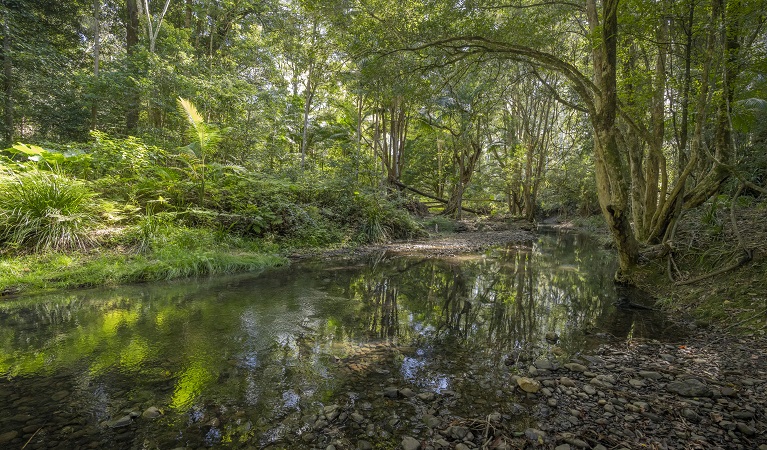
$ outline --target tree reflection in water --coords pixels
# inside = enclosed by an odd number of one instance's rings
[[[524,350],[534,356],[551,353],[554,345],[543,338],[548,331],[559,334],[559,353],[580,352],[595,333],[604,332],[620,337],[656,336],[664,331],[662,317],[651,311],[619,311],[613,304],[618,296],[611,281],[615,266],[611,253],[578,236],[546,233],[530,248],[494,248],[483,253],[440,258],[393,257],[380,253],[367,262],[329,268],[326,261],[287,268],[262,277],[243,276],[85,291],[0,303],[0,391],[25,401],[8,402],[1,412],[9,417],[19,413],[15,405],[35,405],[39,418],[55,424],[60,412],[50,398],[61,389],[73,393],[66,405],[72,416],[65,418],[91,424],[125,415],[129,409],[157,405],[167,412],[161,422],[139,422],[137,437],[172,449],[178,434],[201,445],[211,439],[239,441],[282,435],[284,424],[334,397],[349,375],[355,379],[397,374],[436,390],[452,389],[466,364],[500,368],[508,356]],[[212,418],[223,424],[211,432]],[[113,431],[100,427],[107,441]]]

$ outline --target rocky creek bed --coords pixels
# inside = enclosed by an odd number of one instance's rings
[[[487,448],[492,449],[767,449],[765,430],[765,363],[767,343],[762,337],[718,338],[710,332],[698,332],[679,344],[637,340],[607,343],[586,354],[564,359],[551,355],[530,361],[523,355],[506,355],[496,368],[468,363],[450,383],[455,389],[434,389],[434,380],[413,380],[389,370],[410,351],[386,344],[361,349],[360,354],[338,362],[341,371],[349,374],[348,390],[322,404],[309,405],[302,411],[283,415],[281,424],[260,436],[247,432],[257,420],[240,409],[216,407],[190,415],[187,436],[200,435],[204,444],[185,448],[357,449],[402,448],[406,450]],[[68,405],[75,403],[62,377],[51,377],[41,389],[55,391],[44,406],[29,403],[30,393],[14,390],[12,383],[3,388],[4,414],[0,421],[0,448],[59,449],[98,448],[180,448],[178,436],[137,436],[139,424],[162,419],[162,411],[145,403],[123,402],[123,409],[111,418],[95,419],[81,416]],[[236,424],[250,440],[221,441],[221,432],[227,423]]]
[[[562,360],[554,356],[528,360],[522,355],[508,355],[504,362],[509,368],[508,377],[469,371],[464,374],[466,384],[495,393],[495,401],[486,401],[491,396],[446,390],[441,392],[413,389],[409,383],[397,383],[392,378],[379,382],[377,392],[366,398],[353,393],[343,401],[331,403],[303,418],[303,427],[290,433],[295,439],[273,444],[273,448],[292,448],[301,443],[307,448],[344,449],[400,448],[407,450],[430,449],[505,449],[550,448],[557,449],[767,449],[767,438],[765,434],[765,340],[752,337],[719,339],[709,332],[698,332],[681,343],[662,343],[655,341],[634,341],[604,344],[593,352]],[[489,386],[488,379],[493,379],[497,384]]]
[[[338,357],[331,353],[306,353],[328,362],[329,372],[322,376],[328,386],[273,387],[279,402],[268,405],[268,414],[235,398],[209,398],[180,413],[161,401],[174,391],[174,379],[159,368],[145,372],[144,390],[133,390],[138,381],[118,374],[103,381],[76,365],[68,369],[0,379],[0,449],[202,449],[207,448],[348,450],[401,448],[406,450],[447,449],[752,449],[767,450],[766,418],[767,340],[762,336],[730,336],[718,328],[687,330],[686,337],[667,342],[631,337],[618,339],[604,333],[592,335],[599,343],[574,355],[567,355],[558,336],[551,334],[523,352],[512,353],[483,344],[465,344],[453,353],[448,342],[421,341],[411,336],[406,346],[398,337],[358,343]],[[461,254],[508,243],[529,243],[534,235],[524,230],[499,230],[488,232],[470,232],[422,241],[361,249],[354,254],[383,250],[395,254],[417,254],[432,257]],[[257,374],[230,357],[228,367],[216,375],[218,384],[238,379],[238,371],[261,377],[273,376],[268,370]],[[309,370],[307,365],[294,364],[289,371]],[[467,334],[476,322],[459,327]]]

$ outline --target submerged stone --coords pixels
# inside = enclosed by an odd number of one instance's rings
[[[528,393],[537,393],[541,388],[541,384],[537,381],[533,379],[525,377],[520,377],[516,380],[519,387],[524,391]]]

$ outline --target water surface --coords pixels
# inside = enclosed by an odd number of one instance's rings
[[[616,309],[617,292],[611,280],[616,266],[613,255],[582,235],[547,232],[532,246],[509,246],[453,257],[391,257],[383,253],[359,261],[338,259],[309,262],[262,274],[90,290],[8,301],[0,304],[0,430],[0,446],[35,448],[202,448],[325,447],[333,438],[365,436],[375,442],[420,432],[417,418],[430,408],[420,402],[390,402],[381,394],[388,385],[405,386],[418,393],[453,396],[450,414],[477,415],[497,411],[512,416],[518,406],[509,378],[516,364],[540,356],[567,358],[608,339],[643,337],[661,338],[674,332],[658,312]],[[333,403],[364,412],[367,426],[359,429],[352,421],[337,424],[333,431],[309,436],[318,410]],[[157,407],[163,415],[156,419],[137,417],[150,407]],[[546,340],[546,333],[557,333],[559,341]],[[642,294],[631,293],[633,301],[642,301]]]

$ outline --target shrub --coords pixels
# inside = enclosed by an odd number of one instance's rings
[[[360,240],[364,242],[382,242],[394,239],[405,239],[425,234],[424,230],[404,209],[387,200],[372,194],[364,194],[354,193],[354,205],[351,210],[349,216],[356,219]]]
[[[91,234],[100,221],[99,211],[95,199],[95,195],[84,183],[55,173],[32,170],[24,173],[6,175],[0,178],[0,241],[18,247],[27,247],[37,250],[84,249],[93,242]]]

